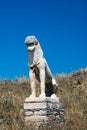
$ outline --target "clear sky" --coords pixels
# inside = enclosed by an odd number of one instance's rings
[[[24,75],[28,76],[28,68],[27,61],[28,63],[27,52],[26,47],[24,41],[26,36],[31,35],[35,35],[39,41],[44,52],[44,55],[46,59],[53,74],[59,74],[63,72],[65,73],[69,73],[72,71],[77,70],[84,67],[87,67],[87,0],[0,0],[0,76],[3,77],[11,79]]]

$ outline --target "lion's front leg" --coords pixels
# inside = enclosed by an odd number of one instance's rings
[[[45,94],[45,69],[41,68],[43,69],[40,69],[40,81],[41,93],[39,97],[43,98],[46,97]]]
[[[30,69],[30,77],[31,89],[31,96],[30,94],[29,98],[35,98],[36,96],[36,91],[35,78],[35,74],[33,70],[34,69]]]
[[[39,70],[40,83],[41,93],[39,97],[43,98],[46,97],[45,90],[45,74],[46,76],[45,71],[45,66],[44,59],[42,57],[40,64],[37,66]]]

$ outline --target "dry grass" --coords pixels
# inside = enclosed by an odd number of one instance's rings
[[[62,102],[65,106],[65,121],[59,125],[54,119],[50,119],[50,120],[47,125],[45,124],[40,127],[39,130],[87,130],[87,69],[83,69],[79,71],[71,74],[69,76],[63,75],[59,76],[55,76],[56,79],[59,85],[59,87],[56,92],[57,96],[61,97],[60,98],[60,102]],[[20,80],[16,79],[15,81],[4,80],[0,81],[0,130],[35,130],[34,126],[31,123],[29,126],[25,125],[24,121],[24,117],[23,108],[24,99],[30,95],[30,91],[29,82],[27,79],[23,78]],[[39,94],[39,89],[37,89],[37,90]]]

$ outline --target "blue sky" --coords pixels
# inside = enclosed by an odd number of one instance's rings
[[[46,59],[53,74],[59,74],[63,72],[65,73],[69,73],[75,70],[77,70],[81,68],[87,67],[87,1],[85,0],[21,0],[1,0],[0,3],[0,76],[3,77],[11,79],[24,75],[28,76],[28,70],[27,61],[28,63],[27,52],[26,47],[24,41],[26,36],[31,35],[35,35],[39,41],[41,45],[44,52],[44,55]]]

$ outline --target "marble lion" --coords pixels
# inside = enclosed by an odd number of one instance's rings
[[[30,78],[31,92],[31,96],[30,94],[29,98],[35,98],[36,96],[36,86],[35,81],[38,80],[40,84],[41,93],[39,97],[42,98],[49,97],[56,98],[55,91],[54,93],[55,89],[55,86],[56,88],[57,84],[53,76],[52,75],[52,74],[46,61],[44,57],[42,49],[39,43],[39,42],[35,36],[27,36],[25,39],[26,47],[27,45],[28,57],[28,64],[29,68],[30,72],[29,70],[30,74],[29,72]]]

